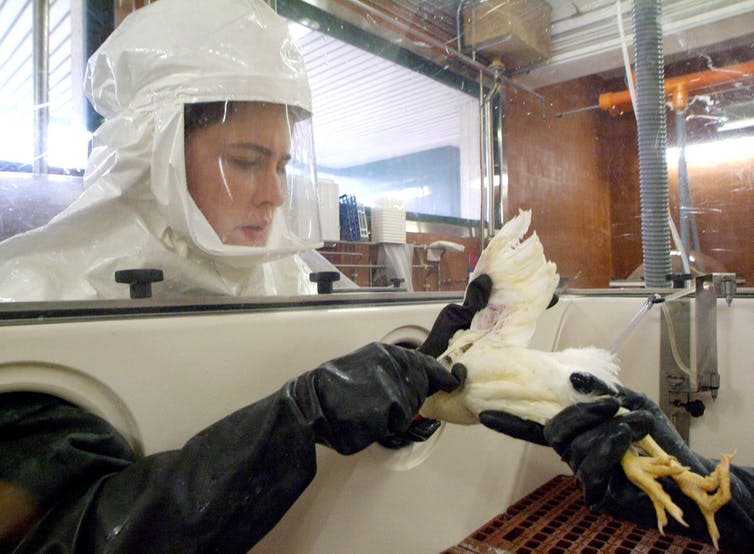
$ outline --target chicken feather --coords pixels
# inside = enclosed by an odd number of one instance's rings
[[[460,330],[451,338],[447,350],[438,358],[449,367],[456,363],[465,364],[468,373],[464,387],[449,393],[441,391],[427,398],[419,413],[424,417],[460,424],[477,424],[479,414],[486,410],[500,410],[543,425],[564,408],[575,403],[593,401],[598,397],[578,393],[571,385],[569,377],[573,372],[588,372],[598,377],[614,391],[619,384],[617,359],[610,352],[595,347],[573,348],[555,352],[540,351],[528,348],[538,319],[546,309],[559,281],[555,264],[546,260],[543,248],[535,232],[523,239],[531,224],[531,212],[522,210],[498,232],[481,254],[470,280],[482,274],[490,275],[493,284],[487,306],[475,315],[468,330]],[[667,522],[666,512],[684,525],[683,513],[655,479],[667,475],[676,480],[685,494],[696,501],[706,518],[711,538],[716,549],[719,536],[714,520],[714,512],[731,498],[727,471],[730,456],[725,456],[713,474],[704,478],[689,471],[666,453],[649,436],[634,445],[624,456],[622,463],[627,476],[649,496],[655,507],[660,533]]]

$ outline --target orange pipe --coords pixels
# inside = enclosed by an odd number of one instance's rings
[[[743,77],[754,76],[754,60],[746,62],[715,69],[696,72],[665,79],[664,88],[667,99],[671,101],[674,110],[685,109],[687,105],[689,92],[717,84],[738,80]],[[604,93],[599,96],[599,107],[613,114],[632,110],[632,103],[629,90]]]

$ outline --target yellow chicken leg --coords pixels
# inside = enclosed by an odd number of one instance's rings
[[[716,550],[718,549],[718,541],[720,534],[714,518],[715,513],[731,499],[729,464],[734,454],[721,455],[721,460],[713,472],[705,478],[688,470],[673,477],[683,493],[696,502],[706,520],[709,534]]]
[[[624,455],[621,464],[628,478],[648,495],[654,506],[657,516],[658,528],[661,533],[668,521],[666,511],[682,525],[688,526],[683,519],[683,512],[663,489],[660,483],[655,480],[661,477],[670,477],[674,479],[683,493],[697,503],[707,523],[709,534],[715,548],[718,549],[719,532],[713,514],[731,499],[730,487],[729,462],[733,455],[723,455],[719,464],[710,475],[703,477],[690,471],[688,467],[683,466],[673,457],[664,452],[650,435],[634,444],[648,455],[640,456],[633,447]]]
[[[657,480],[661,477],[675,476],[689,469],[680,465],[677,460],[664,452],[651,437],[647,436],[635,444],[645,452],[646,456],[640,455],[633,446],[626,452],[622,459],[621,464],[627,477],[648,495],[654,506],[657,515],[658,529],[661,534],[668,522],[666,511],[682,525],[688,527],[687,523],[683,519],[683,511],[676,505]]]

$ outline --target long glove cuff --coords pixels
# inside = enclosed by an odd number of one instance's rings
[[[333,428],[323,410],[317,390],[318,371],[316,369],[305,373],[287,383],[283,388],[294,402],[301,422],[309,429],[316,443],[338,450],[343,446],[336,443],[335,438],[341,438]]]

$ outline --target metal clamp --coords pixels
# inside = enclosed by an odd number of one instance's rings
[[[660,364],[660,406],[674,424],[683,438],[688,441],[690,416],[700,416],[703,412],[693,395],[708,394],[713,400],[717,398],[720,384],[717,361],[717,299],[722,296],[730,306],[736,291],[735,273],[713,273],[695,277],[694,307],[692,319],[692,300],[684,294],[675,299],[667,298],[662,313]]]
[[[695,280],[696,293],[695,310],[695,342],[696,350],[693,365],[696,369],[698,391],[710,391],[712,398],[717,398],[720,381],[717,364],[717,297],[724,297],[730,307],[736,290],[735,273],[713,273],[699,276]]]

